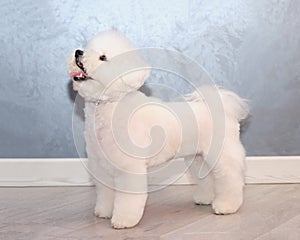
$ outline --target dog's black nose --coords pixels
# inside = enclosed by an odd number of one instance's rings
[[[78,57],[83,55],[84,52],[82,50],[78,49],[75,51],[75,58],[79,58]]]
[[[99,58],[99,60],[103,61],[107,61],[107,57],[105,55],[101,55]]]

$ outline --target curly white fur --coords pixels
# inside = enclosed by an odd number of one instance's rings
[[[86,128],[85,132],[86,148],[89,160],[91,161],[98,176],[105,178],[105,183],[96,180],[97,200],[95,210],[96,217],[110,218],[113,228],[126,228],[135,226],[142,217],[147,197],[147,168],[163,163],[176,157],[185,157],[196,156],[195,164],[204,160],[204,167],[212,170],[204,179],[198,179],[198,187],[194,196],[194,201],[198,204],[211,204],[215,214],[228,214],[236,212],[242,204],[243,198],[245,152],[239,138],[240,126],[239,122],[248,116],[247,103],[232,92],[212,86],[204,86],[186,97],[187,102],[173,102],[167,103],[154,98],[147,97],[138,90],[144,83],[150,72],[146,63],[134,52],[134,58],[122,58],[115,62],[110,59],[135,49],[129,40],[116,31],[108,31],[96,35],[89,43],[84,51],[83,60],[84,67],[87,73],[92,79],[79,82],[73,81],[74,88],[86,101],[85,106]],[[217,90],[223,106],[225,126],[223,146],[220,152],[218,162],[206,159],[210,146],[213,133],[213,124],[210,111],[203,96],[199,95],[199,92],[215,91]],[[131,61],[135,61],[135,65],[142,66],[140,70],[122,76],[117,74],[112,82],[109,78],[109,74],[122,64],[126,64]],[[73,54],[68,60],[68,72],[81,71],[75,63]],[[196,119],[196,125],[194,130],[188,120],[190,114],[186,109],[187,105],[191,109]],[[160,126],[163,130],[164,142],[160,141],[161,132],[150,131],[155,126]],[[181,114],[180,119],[186,119],[179,123],[172,113],[174,109]],[[109,58],[106,62],[99,61],[99,55],[104,54]],[[188,138],[182,137],[182,129],[187,129]],[[138,109],[132,114],[128,113],[134,109]],[[200,139],[199,145],[194,144]],[[144,106],[140,108],[133,108],[136,106]],[[129,136],[128,140],[124,135]]]

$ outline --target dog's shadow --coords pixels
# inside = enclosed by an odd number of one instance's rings
[[[147,96],[149,97],[152,96],[152,91],[150,87],[146,84],[145,84],[141,86],[138,90],[143,93]]]
[[[69,98],[74,104],[74,110],[73,114],[77,114],[75,115],[80,118],[83,122],[84,120],[84,105],[85,107],[84,99],[78,94],[73,90],[72,81],[69,81],[67,85],[67,89]]]
[[[252,120],[252,116],[253,115],[249,114],[246,119],[245,119],[240,122],[240,131],[241,135],[245,134],[245,132],[247,132],[251,124]]]

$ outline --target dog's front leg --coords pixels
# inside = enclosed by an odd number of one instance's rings
[[[114,189],[105,185],[97,181],[96,180],[95,186],[96,184],[96,192],[97,196],[95,210],[95,214],[97,217],[104,218],[111,218],[112,216],[113,208],[115,193]]]
[[[115,180],[115,185],[116,189],[114,205],[113,216],[111,222],[113,228],[121,229],[122,228],[129,228],[134,226],[138,224],[143,215],[145,205],[147,197],[147,182],[146,167],[138,174],[127,172],[128,173],[123,172],[118,175]]]

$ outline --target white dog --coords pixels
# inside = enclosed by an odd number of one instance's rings
[[[93,167],[92,171],[96,176],[96,182],[97,200],[95,210],[95,215],[103,218],[110,218],[113,228],[127,228],[135,226],[142,217],[147,197],[147,168],[166,162],[176,157],[195,158],[195,162],[203,161],[203,169],[211,169],[203,178],[198,178],[198,187],[193,198],[197,204],[211,204],[215,214],[228,214],[236,212],[242,204],[243,198],[245,152],[239,138],[240,130],[239,122],[247,117],[248,111],[246,102],[233,93],[213,86],[201,88],[188,96],[186,102],[166,102],[146,96],[138,90],[144,83],[150,73],[150,68],[135,49],[131,42],[117,31],[107,31],[97,35],[89,42],[84,50],[77,50],[68,60],[68,70],[73,80],[73,87],[85,100],[85,129],[86,150]],[[214,143],[213,134],[219,135],[214,128],[214,118],[222,122],[224,127],[218,137],[222,144],[214,153],[213,159],[209,152]],[[215,111],[211,109],[205,96],[218,96],[222,107]]]

